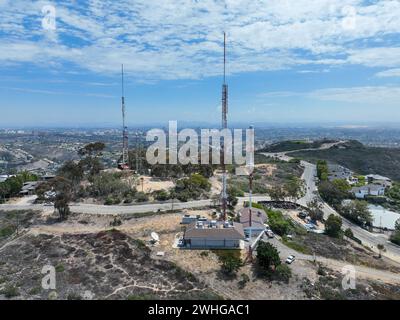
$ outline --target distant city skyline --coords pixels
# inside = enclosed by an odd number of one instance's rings
[[[154,2],[142,0],[130,1],[94,1],[84,5],[74,1],[14,1],[0,0],[0,127],[118,127],[121,123],[120,100],[120,66],[124,63],[126,75],[125,90],[128,126],[166,124],[170,121],[220,124],[222,69],[222,33],[227,32],[228,45],[229,123],[326,124],[338,123],[345,124],[400,123],[400,1],[322,0],[317,2],[306,0],[293,1],[211,0],[197,1],[169,0]],[[55,29],[51,25],[52,11],[54,7]]]

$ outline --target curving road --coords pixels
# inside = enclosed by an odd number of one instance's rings
[[[372,233],[364,229],[342,217],[343,224],[342,225],[344,229],[350,228],[355,236],[362,241],[363,245],[367,246],[377,253],[379,253],[377,246],[382,243],[385,247],[386,251],[381,254],[395,261],[400,262],[400,247],[390,242],[385,234]],[[296,202],[301,205],[307,206],[307,203],[317,197],[321,200],[318,194],[318,189],[316,185],[315,179],[317,171],[316,169],[316,165],[302,160],[301,165],[305,168],[302,177],[306,187],[306,194]],[[270,153],[262,153],[265,155],[271,157],[276,157],[284,161],[288,161],[294,159],[286,154],[296,151],[288,151],[290,152]],[[330,214],[339,215],[335,210],[323,201],[323,206],[324,218],[327,219]],[[336,144],[328,144],[320,148],[326,149],[331,147]],[[317,149],[307,149],[310,150],[319,150]],[[338,142],[337,144],[344,142]]]
[[[331,259],[323,257],[304,254],[298,252],[284,245],[282,242],[275,238],[271,239],[264,239],[261,241],[269,242],[275,246],[278,249],[280,257],[283,261],[290,255],[294,255],[296,258],[296,260],[303,260],[313,262],[314,260],[322,263],[329,268],[337,271],[342,272],[342,267],[350,266],[354,268],[356,272],[356,276],[361,278],[377,280],[393,284],[393,283],[400,284],[400,278],[399,274],[395,273],[385,270],[380,270],[368,267],[357,265],[355,265],[345,261]]]

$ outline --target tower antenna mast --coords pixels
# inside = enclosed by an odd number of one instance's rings
[[[224,31],[224,47],[223,74],[222,97],[222,130],[227,129],[227,125],[228,91],[228,87],[226,83],[226,34]],[[226,175],[225,156],[225,142],[223,139],[221,150],[222,177],[223,188],[222,189],[222,210],[223,220],[226,221],[227,201],[227,179]]]
[[[121,77],[122,83],[121,87],[122,91],[121,102],[122,113],[123,131],[123,140],[122,157],[122,161],[120,164],[120,169],[125,170],[129,169],[128,158],[128,132],[125,120],[125,107],[124,86],[124,67],[122,63],[121,68]]]

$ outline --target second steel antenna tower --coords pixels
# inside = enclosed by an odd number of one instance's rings
[[[223,74],[222,97],[222,129],[227,129],[227,123],[228,101],[228,87],[226,83],[226,34],[224,31],[224,47]],[[222,199],[222,210],[223,220],[226,221],[227,199],[227,188],[225,158],[225,142],[226,141],[222,140],[221,153],[222,175],[222,181],[223,185],[221,197]]]
[[[122,154],[122,159],[119,165],[120,169],[124,170],[128,170],[129,169],[129,165],[128,142],[128,130],[125,121],[125,108],[124,87],[124,71],[123,64],[121,65],[122,91],[121,102],[122,114],[123,130],[122,135],[123,139]]]

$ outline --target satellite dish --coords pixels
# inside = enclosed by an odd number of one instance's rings
[[[158,242],[159,240],[159,236],[156,232],[152,232],[151,235],[151,237],[154,241]]]

